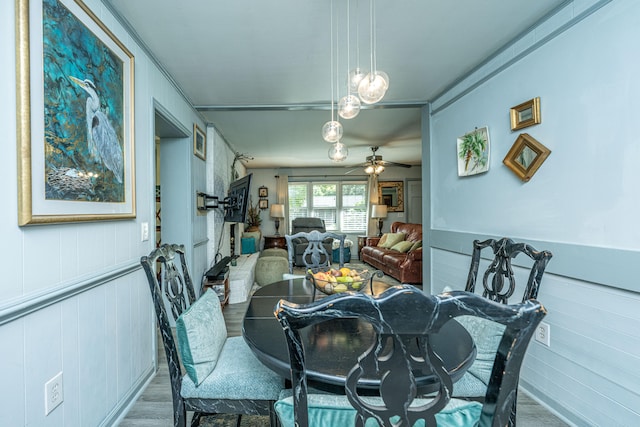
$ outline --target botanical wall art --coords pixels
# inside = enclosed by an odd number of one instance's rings
[[[18,116],[22,118],[18,123],[19,225],[75,221],[135,218],[134,146],[133,135],[133,107],[134,57],[80,0],[16,0]]]
[[[517,130],[537,124],[541,123],[540,98],[537,97],[511,108],[510,110],[511,130]]]
[[[503,163],[525,182],[528,182],[542,164],[551,153],[549,149],[528,134],[524,133],[519,135],[515,142],[505,157]]]
[[[458,176],[468,176],[483,173],[489,171],[490,151],[490,145],[488,127],[486,127],[478,128],[456,139],[457,141],[458,171]]]

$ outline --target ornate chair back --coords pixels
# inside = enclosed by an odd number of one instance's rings
[[[322,232],[315,230],[308,232],[301,232],[291,235],[285,235],[287,244],[289,267],[289,273],[292,274],[296,256],[296,250],[297,242],[304,238],[307,241],[306,246],[302,254],[302,260],[305,266],[305,273],[310,269],[315,272],[322,268],[331,266],[331,254],[327,251],[325,239],[335,239],[339,240],[339,267],[344,267],[344,243],[346,236],[345,234],[338,234],[330,232]]]
[[[489,239],[481,242],[477,239],[473,243],[473,251],[470,269],[465,290],[474,293],[480,264],[481,252],[486,248],[491,248],[494,257],[482,276],[483,296],[494,301],[506,304],[515,291],[516,285],[514,274],[510,260],[523,253],[533,260],[533,263],[522,299],[522,303],[529,299],[536,299],[545,269],[552,255],[549,251],[538,251],[530,245],[523,243],[517,243],[507,237],[499,240]]]
[[[427,426],[436,426],[436,415],[446,407],[448,412],[463,411],[455,417],[470,417],[481,426],[507,425],[515,398],[519,372],[526,349],[537,326],[547,312],[536,300],[510,306],[497,303],[469,292],[455,291],[438,295],[428,295],[410,285],[395,286],[376,297],[360,293],[337,294],[309,304],[301,305],[282,300],[276,305],[275,314],[283,328],[289,348],[293,394],[293,409],[296,426],[308,427],[308,392],[305,374],[305,351],[298,332],[302,328],[332,319],[356,317],[370,322],[378,337],[365,352],[358,357],[347,376],[345,385],[346,399],[355,412],[355,426],[364,426],[368,418],[374,418],[380,426],[412,426],[422,418]],[[496,355],[491,380],[483,403],[459,401],[451,398],[454,386],[441,358],[431,348],[430,335],[438,331],[448,321],[462,315],[472,316],[490,320],[506,326]],[[427,397],[418,397],[416,380],[413,373],[420,368],[433,374],[438,391]],[[382,378],[378,398],[364,397],[359,394],[358,381],[363,378]],[[324,407],[314,408],[314,422],[319,416],[336,417],[335,413]],[[280,412],[278,402],[275,410]]]

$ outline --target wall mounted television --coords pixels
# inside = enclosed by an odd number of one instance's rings
[[[224,218],[225,222],[236,223],[242,223],[246,222],[247,213],[249,201],[250,187],[252,178],[252,174],[248,174],[230,184],[227,196],[224,200],[225,210],[225,214]]]

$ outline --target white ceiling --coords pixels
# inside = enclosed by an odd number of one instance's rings
[[[334,0],[334,58],[337,51],[337,64],[331,65],[331,0],[104,0],[127,22],[161,65],[171,76],[208,123],[213,124],[236,151],[254,157],[246,165],[251,168],[304,166],[328,167],[337,165],[327,158],[328,145],[321,137],[321,126],[331,118],[332,84],[331,79],[338,83],[339,97],[346,94],[347,44],[350,69],[357,64],[368,70],[370,66],[370,39],[369,0],[351,0],[348,43],[346,0]],[[349,157],[339,167],[358,165],[371,153],[369,146],[381,146],[378,152],[385,160],[416,165],[421,163],[420,107],[493,55],[508,43],[564,4],[568,0],[375,0],[376,24],[375,31],[377,68],[390,75],[390,88],[379,107],[362,111],[354,120],[341,120],[345,132],[342,140],[349,148]]]

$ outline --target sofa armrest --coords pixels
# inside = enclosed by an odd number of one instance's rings
[[[404,262],[422,261],[422,247],[421,247],[407,253],[406,261]]]
[[[377,246],[379,241],[382,238],[377,236],[375,237],[367,237],[366,242],[366,246]]]

